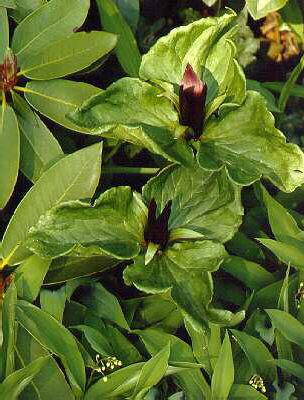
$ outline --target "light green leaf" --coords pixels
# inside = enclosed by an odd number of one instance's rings
[[[168,201],[172,200],[171,212],[169,222],[170,240],[193,239],[210,239],[224,242],[232,238],[240,225],[243,212],[240,197],[240,188],[231,182],[225,171],[213,172],[203,170],[194,162],[191,167],[172,166],[165,169],[157,176],[149,180],[143,189],[143,195],[147,203],[154,198],[157,203],[159,212],[163,210]]]
[[[16,4],[16,8],[10,11],[10,14],[14,20],[18,23],[20,23],[23,19],[34,11],[38,8],[46,4],[46,0],[13,0]]]
[[[84,391],[85,383],[85,371],[83,359],[79,351],[75,340],[70,332],[56,320],[48,314],[33,305],[22,300],[19,300],[17,304],[16,316],[19,323],[40,343],[46,348],[59,356],[64,366],[75,395],[78,396]]]
[[[265,99],[267,103],[267,107],[269,111],[274,112],[280,112],[276,104],[276,100],[275,96],[271,93],[271,91],[266,88],[263,84],[257,81],[249,79],[248,80],[247,78],[246,83],[247,90],[254,91],[255,91],[261,94]]]
[[[128,266],[124,271],[124,279],[127,284],[134,284],[138,289],[148,293],[160,293],[165,292],[171,289],[171,296],[181,309],[188,314],[201,325],[205,324],[207,320],[229,324],[232,322],[235,316],[230,312],[222,310],[217,314],[216,310],[210,307],[213,294],[213,284],[210,272],[216,270],[219,266],[226,254],[223,246],[217,243],[209,241],[191,242],[178,243],[168,247],[161,255],[157,255],[148,265],[145,265],[144,255],[135,259],[134,265]]]
[[[58,78],[66,76],[82,70],[89,66],[106,55],[115,47],[117,39],[115,35],[105,32],[93,31],[88,33],[84,32],[75,33],[67,38],[52,43],[36,52],[21,62],[20,67],[21,67],[20,74],[35,80],[46,80]]]
[[[222,399],[220,400],[225,400],[227,399],[232,385],[234,380],[234,366],[231,346],[228,333],[226,332],[225,337],[223,342],[221,348],[215,368],[212,377],[211,385],[212,397],[213,400]]]
[[[283,191],[290,192],[302,184],[304,180],[304,156],[301,150],[294,144],[286,144],[285,136],[274,125],[274,118],[267,110],[265,102],[262,96],[256,92],[248,91],[245,104],[224,114],[218,119],[211,119],[206,126],[202,137],[198,154],[198,159],[201,166],[208,170],[217,170],[225,166],[231,178],[240,185],[249,185],[262,177],[269,179]]]
[[[2,64],[4,56],[6,51],[9,46],[9,27],[7,13],[6,9],[1,5],[1,0],[0,2],[0,35],[1,39],[0,44],[0,64]]]
[[[14,188],[17,179],[19,166],[20,137],[17,119],[15,114],[12,108],[3,104],[2,109],[0,112],[0,172],[1,170],[0,179],[0,209],[3,209],[9,200]]]
[[[247,7],[252,17],[256,20],[260,19],[264,17],[269,13],[277,10],[282,8],[287,2],[287,0],[246,0]]]
[[[69,36],[78,28],[82,25],[87,15],[90,4],[90,0],[52,0],[39,7],[35,6],[35,11],[22,21],[15,29],[12,41],[12,48],[18,59],[19,64],[22,66],[30,60],[37,51],[39,52],[51,44]],[[22,7],[21,1],[17,11]]]
[[[288,372],[287,373],[292,375],[298,378],[302,381],[304,381],[304,367],[299,364],[288,360],[282,359],[276,359],[278,360],[273,360],[274,363],[284,371]]]
[[[41,370],[45,366],[49,359],[48,355],[47,357],[40,357],[25,367],[15,372],[8,376],[0,386],[1,396],[1,400],[15,400],[19,399],[19,395],[23,390],[33,379]]]
[[[260,392],[255,389],[251,386],[250,385],[238,384],[233,384],[228,399],[231,400],[245,400],[243,399],[250,400],[267,400],[267,397],[265,396]]]
[[[146,362],[141,371],[135,387],[134,391],[132,395],[132,399],[141,399],[144,394],[152,387],[156,385],[162,378],[165,374],[167,370],[168,366],[168,362],[170,354],[170,344],[168,343],[164,348],[149,360]]]
[[[303,241],[295,240],[289,237],[289,243],[283,243],[275,240],[269,239],[264,239],[260,238],[256,239],[265,246],[275,254],[278,259],[287,265],[290,265],[299,269],[299,270],[303,270],[304,266],[304,254]]]
[[[304,326],[295,318],[290,314],[284,311],[272,309],[268,309],[264,311],[266,311],[270,318],[275,328],[289,341],[298,345],[304,350]]]
[[[64,155],[59,144],[47,127],[41,120],[38,115],[34,113],[24,99],[15,92],[13,93],[14,107],[18,121],[20,132],[20,146],[21,150],[20,159],[20,168],[24,175],[33,182],[37,181],[44,171]]]
[[[63,372],[52,357],[48,357],[48,360],[42,370],[36,374],[31,384],[26,387],[18,398],[20,400],[48,400],[50,396],[56,399],[73,400],[74,398],[72,392]],[[16,347],[16,359],[17,369],[22,368],[28,365],[33,361],[40,357],[49,355],[48,351],[43,348],[26,330],[19,325],[18,329]]]
[[[39,298],[40,304],[41,309],[49,314],[55,318],[58,322],[62,323],[64,310],[66,302],[67,296],[66,290],[66,286],[63,286],[56,290],[41,289]]]
[[[272,383],[276,377],[276,367],[270,362],[274,359],[272,355],[268,349],[261,340],[258,339],[243,332],[232,329],[231,331],[235,338],[247,357],[254,372],[259,375],[270,383]]]
[[[296,0],[288,0],[286,4],[280,11],[280,13],[283,23],[286,23],[298,37],[302,43],[304,40],[304,22],[302,9],[299,2]]]
[[[2,321],[3,341],[1,350],[2,354],[2,365],[1,372],[2,376],[0,381],[8,376],[14,372],[15,368],[15,363],[14,346],[16,338],[15,323],[15,308],[17,301],[17,293],[16,286],[12,283],[11,283],[8,290],[6,291],[3,304],[2,317]]]
[[[101,21],[104,29],[118,35],[118,41],[116,49],[117,58],[124,70],[129,76],[136,77],[138,76],[141,60],[141,56],[134,36],[132,31],[125,20],[114,0],[97,0]]]
[[[86,83],[60,79],[49,81],[33,81],[27,83],[25,95],[26,99],[37,111],[59,124],[74,131],[85,133],[90,133],[90,130],[79,126],[73,123],[70,119],[66,118],[66,115],[70,113],[91,97],[101,92],[101,89],[98,88]]]
[[[54,206],[66,201],[82,198],[87,198],[93,195],[99,181],[101,164],[101,144],[95,144],[65,157],[47,170],[21,201],[18,206],[5,232],[2,243],[2,253],[5,258],[9,257],[9,263],[18,263],[28,256],[28,252],[19,248],[19,254],[12,254],[26,239],[30,227],[37,223],[41,215]]]
[[[40,218],[37,225],[30,230],[26,246],[40,256],[54,258],[68,254],[77,255],[106,255],[120,259],[127,259],[135,257],[140,251],[139,243],[143,243],[143,234],[147,216],[147,210],[139,195],[133,193],[129,187],[113,188],[102,194],[93,207],[89,203],[71,202],[54,208]]]
[[[15,273],[15,282],[17,289],[19,298],[26,300],[30,302],[34,302],[38,295],[44,279],[50,265],[50,260],[42,259],[35,255],[33,255],[24,261],[17,269]]]
[[[12,8],[12,9],[16,8],[16,0],[0,0],[0,7]]]

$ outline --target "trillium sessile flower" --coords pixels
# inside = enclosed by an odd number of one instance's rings
[[[188,63],[180,86],[179,95],[179,101],[181,121],[182,125],[188,126],[192,128],[194,132],[194,138],[198,139],[201,136],[204,122],[205,114],[205,107],[207,95],[207,85],[202,82],[194,71],[191,65]]]
[[[17,81],[17,59],[16,57],[10,49],[8,49],[5,54],[4,57],[3,64],[0,64],[0,91],[2,91],[6,92],[12,90],[15,85],[16,85]]]

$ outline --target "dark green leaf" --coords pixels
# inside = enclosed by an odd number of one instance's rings
[[[288,372],[287,373],[292,375],[298,378],[302,381],[304,381],[304,367],[299,364],[288,360],[282,359],[276,359],[278,360],[273,360],[274,363],[284,371]]]
[[[235,384],[234,386],[233,384],[229,395],[229,400],[245,400],[243,399],[250,400],[267,400],[267,397],[252,387],[248,385],[240,384]]]

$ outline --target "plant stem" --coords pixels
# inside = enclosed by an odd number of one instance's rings
[[[150,175],[154,175],[158,173],[160,169],[158,168],[150,168],[132,167],[118,166],[114,166],[112,167],[102,167],[102,173],[107,174],[139,174]]]

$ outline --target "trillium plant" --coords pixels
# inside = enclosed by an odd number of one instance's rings
[[[288,290],[295,290],[294,306],[300,308],[304,297],[297,270],[293,275],[291,268],[303,269],[303,221],[295,214],[291,214],[281,205],[291,192],[300,190],[304,182],[304,154],[298,145],[287,142],[269,109],[269,95],[263,90],[249,90],[243,69],[239,64],[236,44],[239,37],[238,15],[228,8],[215,17],[200,18],[186,25],[177,27],[158,39],[142,57],[139,53],[133,33],[134,13],[123,14],[125,1],[97,0],[104,31],[90,31],[85,23],[90,5],[90,0],[53,0],[36,2],[0,1],[0,93],[2,104],[0,121],[0,215],[9,215],[0,246],[0,291],[3,318],[0,378],[0,399],[46,399],[52,392],[59,399],[191,399],[266,399],[265,393],[276,393],[276,399],[290,399],[293,385],[284,380],[290,373],[303,380],[304,373],[288,358],[292,351],[289,341],[303,347],[303,340],[295,334],[294,325],[303,333],[304,327],[289,313]],[[114,82],[95,86],[86,82],[92,72],[102,78],[105,64],[115,53],[125,75]],[[257,263],[264,262],[262,247],[289,268],[271,273]],[[122,148],[139,159],[139,167],[115,166]],[[13,205],[19,170],[19,179],[26,179],[26,192],[17,206]],[[136,173],[131,185],[114,179],[117,172],[121,174]],[[285,333],[280,312],[290,319],[290,332]],[[119,281],[121,301],[105,288],[117,287]],[[71,144],[72,131],[80,133],[75,140],[77,151]],[[14,32],[10,34],[9,17],[16,21]],[[274,359],[270,349],[275,343],[279,359]],[[269,194],[280,191],[281,204]],[[167,382],[173,382],[180,392],[169,390]],[[255,237],[258,241],[246,238],[248,230]],[[244,216],[244,208],[250,204],[250,212]],[[248,251],[240,251],[245,240]],[[269,223],[267,234],[261,231]]]

